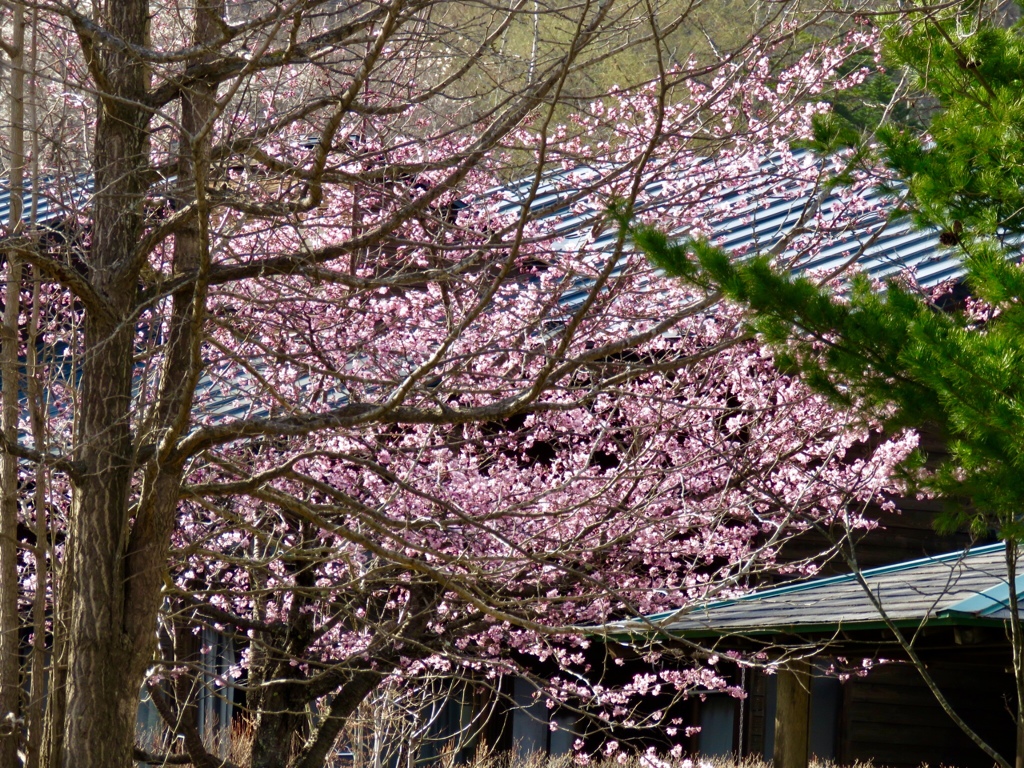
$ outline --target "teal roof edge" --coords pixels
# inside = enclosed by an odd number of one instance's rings
[[[1010,607],[1008,582],[1002,582],[988,589],[964,599],[938,613],[939,616],[955,616],[970,615],[984,617]],[[1024,575],[1018,575],[1015,580],[1015,590],[1018,600],[1024,595]]]

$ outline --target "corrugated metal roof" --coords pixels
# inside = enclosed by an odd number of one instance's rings
[[[769,158],[761,163],[764,172],[702,204],[710,208],[703,222],[708,231],[708,239],[726,250],[742,254],[770,251],[780,245],[812,202],[821,209],[809,236],[817,245],[811,256],[797,248],[784,250],[779,259],[792,264],[793,273],[813,272],[826,274],[845,268],[856,254],[855,267],[877,280],[911,274],[920,286],[928,289],[963,276],[964,269],[957,253],[940,245],[937,231],[915,229],[907,218],[892,221],[872,208],[884,210],[891,205],[881,191],[870,191],[862,195],[863,208],[870,212],[855,218],[843,216],[846,199],[838,192],[816,202],[817,190],[813,182],[779,181],[772,177],[773,161]],[[577,200],[578,190],[571,185],[572,173],[586,179],[585,170],[557,172],[543,182],[530,206],[540,225],[561,236],[554,249],[569,252],[585,248],[597,253],[610,250],[617,236],[613,230],[588,243],[592,227],[605,213],[601,200],[593,195]],[[671,222],[675,210],[682,219],[686,203],[672,203],[667,179],[656,179],[645,186],[639,211],[658,209],[660,222]],[[505,213],[514,210],[526,196],[530,180],[505,189]],[[670,234],[681,238],[693,233],[670,227]]]
[[[806,581],[782,587],[758,591],[736,599],[719,601],[609,626],[611,633],[650,633],[654,628],[683,636],[729,636],[848,631],[880,627],[882,619],[868,592],[853,574]],[[892,620],[903,626],[916,626],[926,621],[944,624],[998,623],[1010,617],[1004,544],[995,544],[863,571],[864,581]],[[1024,600],[1024,577],[1017,577],[1016,591]]]
[[[81,174],[70,178],[42,178],[37,185],[36,223],[41,226],[51,226],[64,220],[68,217],[82,213],[89,205],[93,191],[93,178],[89,175]],[[10,209],[12,196],[8,181],[0,179],[0,220],[5,226],[9,225]],[[23,222],[29,222],[32,214],[33,191],[27,185],[22,194]]]
[[[795,261],[794,271],[830,272],[841,267],[863,248],[855,263],[860,269],[879,279],[910,270],[917,273],[918,282],[927,288],[964,274],[956,253],[940,246],[937,232],[914,230],[906,219],[892,223],[876,215],[817,235],[823,245],[816,257],[808,258],[796,251],[784,254]],[[711,240],[725,249],[745,254],[753,250],[767,251],[776,246],[796,223],[815,192],[812,184],[778,183],[772,176],[771,160],[765,160],[763,175],[718,196],[707,219]],[[547,174],[530,204],[531,214],[540,228],[558,237],[553,249],[569,252],[584,246],[598,254],[611,248],[617,237],[613,230],[591,243],[586,242],[595,223],[604,217],[603,201],[594,195],[579,197],[578,183],[596,178],[598,173],[585,167]],[[93,189],[92,177],[84,174],[66,180],[44,179],[38,186],[37,222],[48,225],[87,208]],[[663,221],[684,206],[670,202],[667,181],[658,178],[645,185],[642,210],[660,207]],[[489,193],[483,197],[499,196],[504,202],[497,207],[500,214],[518,210],[533,183],[532,177]],[[829,196],[820,204],[825,228],[839,221],[832,214],[843,205],[839,195]],[[5,183],[0,180],[0,222],[8,223],[11,193]],[[31,190],[23,193],[24,218],[27,222],[31,206]],[[863,196],[867,205],[885,201],[879,191]],[[687,236],[688,232],[677,229],[675,236]]]
[[[841,268],[857,253],[857,266],[878,280],[912,270],[921,286],[931,287],[964,274],[961,264],[950,252],[940,249],[936,232],[914,231],[907,221],[889,222],[876,213],[853,220],[854,226],[843,225],[832,214],[844,204],[836,194],[821,202],[816,235],[822,245],[812,254],[789,251],[782,256],[791,260],[794,272],[814,271],[828,273]],[[764,163],[763,172],[720,194],[710,207],[712,212],[706,219],[713,241],[738,253],[772,249],[785,237],[812,199],[814,186],[772,176],[772,160]],[[593,240],[594,226],[605,218],[605,203],[595,195],[583,195],[580,190],[600,176],[591,168],[555,171],[544,178],[530,206],[540,232],[553,235],[552,252],[584,252],[597,265],[605,254],[610,254],[618,234],[611,226]],[[246,384],[243,370],[238,372],[238,380],[224,373],[207,373],[199,383],[197,418],[208,422],[252,416],[266,411],[255,391]],[[39,186],[37,223],[50,227],[88,208],[93,184],[91,176],[83,175],[58,183],[45,180]],[[646,209],[659,208],[662,220],[671,220],[675,208],[670,199],[671,179],[652,179],[643,192]],[[500,199],[499,212],[516,213],[526,199],[534,179],[524,179],[483,196]],[[572,306],[584,300],[591,284],[590,279],[580,278],[560,297],[561,306]],[[0,220],[5,221],[10,209],[10,193],[0,181]],[[347,400],[341,389],[329,392],[331,401],[339,405]],[[30,192],[24,192],[25,220],[30,216]],[[874,193],[868,195],[868,206],[882,199]],[[303,403],[292,403],[301,411]]]

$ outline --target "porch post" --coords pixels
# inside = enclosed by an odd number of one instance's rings
[[[784,668],[780,668],[777,674],[777,695],[773,763],[773,768],[808,768],[810,692],[810,666],[807,660],[793,660]]]

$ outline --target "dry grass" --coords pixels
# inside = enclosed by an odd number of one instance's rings
[[[592,758],[584,762],[572,755],[548,757],[537,754],[525,756],[512,752],[478,753],[470,764],[464,764],[464,768],[579,768],[582,761],[589,768],[771,768],[771,762],[757,757],[736,758],[732,757],[687,757],[673,758],[669,756],[626,755],[616,758]],[[841,767],[831,761],[812,760],[810,768],[883,768],[870,762],[858,761],[848,766]],[[442,758],[440,768],[460,768],[454,761]]]
[[[472,760],[467,763],[457,762],[459,752],[454,742],[448,745],[437,762],[429,764],[418,763],[415,768],[772,768],[771,762],[757,757],[707,757],[695,756],[675,758],[669,755],[641,754],[623,754],[611,757],[583,757],[570,754],[556,757],[539,754],[522,755],[515,751],[497,751],[478,749]],[[251,724],[244,720],[238,720],[233,723],[230,733],[223,731],[207,735],[206,743],[211,746],[211,752],[226,757],[237,766],[248,766],[251,760],[252,732]],[[831,761],[811,760],[810,768],[886,768],[867,761],[857,761],[852,764],[841,766]],[[153,752],[163,752],[167,746],[157,734],[151,734],[149,739],[142,738],[140,743],[147,743]],[[342,757],[327,763],[325,768],[355,768],[351,759]]]

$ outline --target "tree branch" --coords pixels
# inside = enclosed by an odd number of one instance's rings
[[[73,480],[80,481],[88,469],[80,462],[73,461],[63,457],[53,456],[17,443],[12,443],[0,433],[0,450],[16,457],[39,465],[50,466],[66,474]]]
[[[82,303],[87,310],[107,320],[112,319],[112,312],[109,302],[91,286],[88,280],[71,266],[40,253],[28,237],[0,239],[0,248],[12,251],[36,268],[45,276],[59,283],[70,290]]]

